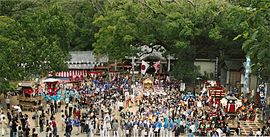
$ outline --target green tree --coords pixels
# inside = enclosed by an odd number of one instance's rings
[[[20,41],[22,40],[20,37],[21,30],[19,24],[14,20],[8,17],[4,16],[0,16],[0,67],[0,91],[2,91],[9,90],[11,87],[10,82],[15,80],[22,79],[23,77],[23,68],[19,66],[22,64],[20,64],[23,60],[20,55],[22,55],[21,49],[20,46]]]
[[[131,0],[112,0],[104,5],[105,12],[96,18],[94,22],[99,28],[98,32],[95,36],[96,40],[94,44],[94,51],[98,54],[105,54],[110,56],[110,58],[121,59],[137,52],[136,47],[147,45],[151,47],[158,45],[165,48],[168,54],[173,54],[178,60],[178,64],[173,73],[175,76],[178,70],[179,76],[184,77],[184,73],[190,76],[190,72],[195,72],[195,67],[193,63],[196,57],[196,56],[204,54],[209,58],[213,58],[220,56],[220,52],[222,52],[229,56],[235,52],[234,55],[243,55],[241,48],[241,41],[233,41],[232,39],[246,28],[245,24],[235,27],[236,17],[232,17],[232,12],[236,12],[240,9],[226,1],[208,0],[198,0],[193,3],[190,1],[179,1],[165,2],[153,0],[129,1]],[[180,69],[181,64],[183,68]]]
[[[4,0],[0,1],[0,15],[3,16],[7,16],[14,19],[19,19],[21,16],[26,14],[30,12],[34,12],[39,9],[47,6],[50,3],[47,1],[33,0],[29,1],[11,0]]]
[[[241,34],[237,36],[234,40],[244,40],[243,44],[242,45],[243,50],[250,56],[252,64],[253,72],[255,73],[259,73],[263,75],[269,75],[270,69],[270,35],[270,2],[262,0],[252,0],[250,1],[244,0],[241,1],[233,3],[241,8],[243,12],[239,12],[238,17],[238,22],[241,24],[245,24],[247,27],[243,30]]]
[[[57,6],[58,5],[54,5],[48,9],[44,10],[43,9],[34,13],[27,14],[20,19],[19,22],[25,30],[25,36],[26,40],[32,43],[23,48],[26,53],[31,55],[27,63],[31,73],[41,74],[43,72],[54,71],[59,71],[66,70],[68,66],[64,63],[70,58],[68,52],[70,48],[70,45],[72,34],[74,31],[74,26],[72,18],[69,15],[65,14],[61,7]]]
[[[66,70],[67,66],[66,61],[70,58],[68,53],[71,40],[74,30],[74,26],[72,18],[68,15],[64,13],[62,9],[55,4],[48,9],[45,10],[41,9],[33,13],[23,14],[17,21],[6,16],[0,16],[0,50],[1,48],[0,57],[0,85],[1,91],[6,91],[10,89],[12,82],[29,78],[34,74],[38,74],[40,75],[58,71]]]
[[[94,35],[97,31],[97,28],[93,23],[95,16],[95,15],[99,13],[99,10],[94,6],[97,6],[97,3],[94,3],[94,0],[88,1],[90,0],[83,0],[81,1],[64,1],[60,4],[65,12],[72,16],[74,23],[75,27],[74,31],[72,35],[71,44],[71,50],[93,50],[92,45],[94,42]]]

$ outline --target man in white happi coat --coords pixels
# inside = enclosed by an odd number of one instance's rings
[[[164,126],[165,122],[164,124],[164,119],[161,120],[162,125],[160,129],[160,137],[165,137],[165,131]]]
[[[99,128],[100,130],[100,137],[106,137],[105,134],[104,127],[105,125],[101,123]],[[105,122],[104,121],[104,123],[105,123]]]
[[[172,119],[170,119],[169,122],[169,135],[167,136],[171,137],[175,136],[173,134],[174,127],[174,124]]]
[[[107,113],[104,118],[104,126],[103,124],[104,128],[104,133],[105,137],[110,137],[110,133],[109,132],[111,128],[110,119],[109,113],[108,115]]]
[[[89,119],[91,118],[87,118],[86,123],[87,124],[89,129],[86,130],[88,130],[87,135],[87,137],[94,137],[94,121],[92,120]]]
[[[138,129],[138,120],[136,119],[137,120],[133,121],[133,135],[134,137],[138,137],[139,136]]]
[[[148,137],[154,137],[154,131],[152,123],[149,121],[149,132]]]

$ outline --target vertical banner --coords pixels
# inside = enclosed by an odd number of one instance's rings
[[[248,86],[247,88],[248,79],[250,71],[250,57],[248,56],[246,57],[245,68],[245,73],[243,85],[244,87],[243,92],[244,98],[246,95],[247,90]]]
[[[167,70],[169,73],[170,69],[170,63],[171,65],[170,60],[170,54],[168,57],[168,66]]]
[[[260,97],[260,104],[263,108],[264,107],[266,106],[266,97],[267,87],[265,83],[263,82],[262,81],[258,88],[259,93]]]
[[[216,58],[215,67],[215,78],[218,82],[218,64],[219,60],[217,56]]]

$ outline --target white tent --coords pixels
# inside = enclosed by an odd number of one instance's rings
[[[49,79],[46,79],[42,82],[46,83],[57,82],[60,80],[53,78],[48,78]]]

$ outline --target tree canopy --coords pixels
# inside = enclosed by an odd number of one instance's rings
[[[270,69],[270,14],[270,3],[269,1],[261,0],[254,0],[250,1],[242,1],[234,3],[236,5],[241,7],[242,8],[242,12],[238,13],[238,17],[239,17],[238,21],[242,24],[246,24],[246,29],[233,40],[245,39],[244,40],[242,44],[242,48],[252,60],[252,67],[255,72],[256,73],[260,73],[263,75],[269,75]]]
[[[19,80],[28,79],[35,75],[43,75],[49,72],[61,71],[67,69],[66,61],[68,60],[69,54],[68,56],[69,47],[72,36],[74,30],[74,26],[73,21],[70,15],[66,15],[62,9],[58,5],[54,5],[50,7],[45,9],[41,8],[34,12],[28,12],[20,15],[20,17],[15,20],[11,14],[10,17],[4,16],[0,16],[0,46],[1,50],[0,55],[1,59],[0,68],[1,68],[0,81],[5,81],[0,84],[1,90],[7,90],[10,84],[10,82]]]
[[[237,41],[233,41],[234,37],[243,32],[246,28],[245,24],[237,25],[236,27],[236,20],[238,17],[232,12],[236,12],[241,9],[226,1],[209,0],[197,0],[196,2],[188,1],[179,1],[165,2],[153,0],[136,1],[124,0],[112,0],[104,4],[104,13],[98,16],[94,22],[99,28],[98,32],[95,36],[96,40],[94,44],[94,49],[96,53],[106,54],[113,58],[120,59],[133,54],[136,52],[136,47],[146,45],[150,46],[160,45],[166,49],[167,53],[172,54],[178,59],[179,64],[184,64],[180,70],[179,67],[175,67],[175,72],[179,71],[179,74],[187,74],[186,72],[192,72],[195,68],[193,64],[195,57],[199,54],[206,54],[207,57],[214,58],[220,55],[220,52],[224,53],[228,55],[234,54],[240,56],[237,54],[243,54],[241,48],[241,40]],[[182,75],[180,78],[187,77]]]

